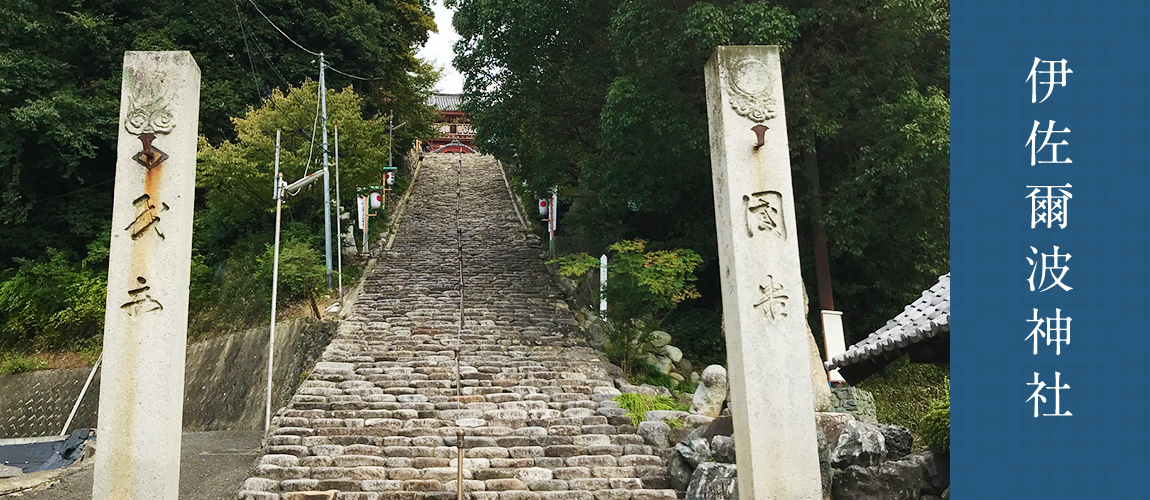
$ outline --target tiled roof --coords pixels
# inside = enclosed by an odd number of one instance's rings
[[[427,104],[441,111],[459,111],[461,100],[461,94],[434,94],[428,97]]]
[[[891,354],[949,331],[950,306],[949,273],[941,276],[936,284],[922,293],[921,297],[905,307],[904,311],[889,321],[881,328],[824,364],[828,370],[849,366],[872,358]]]

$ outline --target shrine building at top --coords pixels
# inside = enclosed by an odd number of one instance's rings
[[[428,104],[438,111],[436,126],[439,133],[437,137],[426,141],[421,144],[421,151],[426,152],[451,153],[478,153],[473,144],[475,136],[474,130],[467,117],[460,111],[461,95],[457,94],[440,94],[432,94],[428,99]]]

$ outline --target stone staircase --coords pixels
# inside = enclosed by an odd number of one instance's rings
[[[457,498],[458,436],[462,435],[463,497],[475,500],[671,500],[676,496],[669,484],[665,462],[667,451],[647,445],[612,397],[620,393],[600,354],[583,343],[567,306],[540,261],[540,243],[526,234],[514,210],[497,161],[482,155],[432,155],[424,159],[393,248],[382,257],[368,276],[353,311],[291,402],[275,419],[254,476],[244,481],[240,499],[447,500]],[[460,332],[459,253],[457,227],[463,239],[465,325]]]

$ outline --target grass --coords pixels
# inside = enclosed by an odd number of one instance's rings
[[[21,373],[45,369],[49,365],[45,362],[40,360],[33,356],[11,352],[0,354],[0,374],[12,374]]]
[[[684,411],[688,410],[682,405],[676,403],[671,397],[665,396],[649,396],[632,393],[624,393],[612,398],[620,404],[620,406],[629,412],[625,415],[631,419],[634,425],[637,426],[644,420],[647,412],[655,410],[673,410]]]

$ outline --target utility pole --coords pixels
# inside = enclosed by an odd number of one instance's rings
[[[332,286],[332,277],[331,212],[330,186],[328,168],[328,143],[325,73],[324,55],[321,51],[319,55],[319,87],[323,126],[322,127],[322,152],[324,188],[325,243],[326,286],[329,290]]]
[[[337,232],[337,251],[339,299],[341,309],[343,300],[342,287],[342,211],[340,197],[339,166],[338,124],[334,124],[335,154],[335,163],[336,205],[337,209],[336,218],[337,224],[336,228]]]

